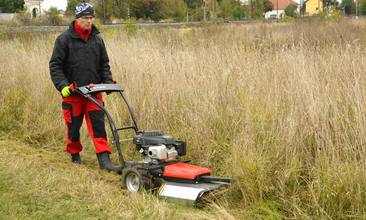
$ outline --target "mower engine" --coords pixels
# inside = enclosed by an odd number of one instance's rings
[[[143,154],[145,166],[141,165],[139,171],[129,169],[125,169],[123,176],[123,186],[132,191],[138,191],[141,185],[139,180],[141,180],[146,189],[152,188],[150,182],[157,180],[158,184],[151,184],[158,187],[159,195],[166,198],[182,200],[195,204],[210,193],[226,186],[230,183],[231,179],[211,176],[211,169],[194,165],[180,161],[180,157],[186,155],[186,142],[175,140],[171,136],[167,135],[160,131],[143,131],[134,136],[133,141],[136,146],[138,151]],[[136,181],[128,181],[133,178]],[[131,175],[135,177],[130,178]]]
[[[178,160],[180,156],[186,155],[186,143],[182,141],[173,140],[172,136],[166,135],[160,131],[146,131],[134,136],[133,141],[136,146],[138,151],[144,155],[144,163],[148,163],[159,164],[165,162],[169,162]]]

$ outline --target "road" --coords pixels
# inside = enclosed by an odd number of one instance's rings
[[[69,27],[67,25],[63,26],[44,26],[40,25],[18,26],[10,26],[0,25],[0,31],[7,31],[11,32],[24,31],[43,31],[60,32],[65,30]],[[206,23],[198,22],[182,22],[178,23],[168,22],[163,22],[159,23],[136,23],[136,27],[139,28],[160,27],[174,27],[195,26],[199,26],[204,24]],[[262,21],[258,21],[248,20],[246,21],[229,21],[219,24],[237,24],[241,25],[244,24],[257,23]],[[103,25],[104,30],[105,29],[118,29],[123,28],[126,24],[120,23],[122,24],[111,24]],[[209,24],[211,23],[207,23],[205,24]]]

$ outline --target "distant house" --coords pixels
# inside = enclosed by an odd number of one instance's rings
[[[41,6],[44,0],[24,0],[24,7],[29,15],[29,19],[32,18],[36,18],[40,17],[42,12],[41,10]],[[0,6],[0,21],[10,21],[18,18],[16,13],[1,13],[2,11]]]
[[[308,0],[306,3],[306,14],[312,16],[310,15],[318,14],[322,12],[323,12],[323,1],[321,0]]]
[[[42,13],[41,4],[42,4],[44,0],[24,0],[25,3],[24,6],[27,10],[32,16],[32,18],[36,18],[40,17]]]
[[[249,5],[249,0],[240,0],[241,4],[244,5]]]
[[[266,13],[265,14],[265,18],[268,19],[279,19],[285,16],[285,10],[290,4],[294,5],[298,7],[299,5],[298,3],[293,0],[269,0],[271,1],[273,6],[273,10]]]

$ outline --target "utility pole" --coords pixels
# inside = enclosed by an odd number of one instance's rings
[[[278,0],[276,1],[277,3],[277,7],[276,5],[277,11],[277,22],[279,20],[279,16],[278,7]]]
[[[357,0],[356,1],[356,18],[358,18],[359,12],[359,4],[358,6],[359,1]]]
[[[203,0],[203,21],[206,22],[206,0]]]
[[[41,1],[39,0],[39,18],[41,18],[41,12],[42,14],[41,7]]]
[[[189,0],[184,1],[186,2],[186,21],[188,24],[189,20]]]
[[[299,13],[300,11],[300,17],[303,17],[302,12],[303,2],[304,1],[300,0],[300,8]]]
[[[253,18],[252,13],[252,0],[249,0],[249,12],[250,18]]]
[[[128,5],[127,10],[127,17],[129,21],[130,19],[130,5]]]
[[[105,0],[102,0],[103,15],[103,24],[107,23],[106,22],[106,13],[105,4]]]

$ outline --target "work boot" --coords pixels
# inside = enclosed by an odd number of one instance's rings
[[[78,153],[74,154],[71,154],[71,161],[72,163],[81,164],[81,161],[80,154]]]
[[[102,153],[98,153],[97,156],[100,168],[100,169],[104,169],[108,171],[112,171],[120,174],[122,170],[121,167],[118,167],[114,165],[110,159],[109,154],[108,152],[100,152]]]

